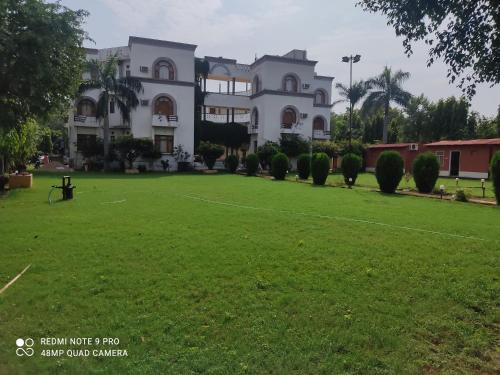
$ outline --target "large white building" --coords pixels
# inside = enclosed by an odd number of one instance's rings
[[[308,139],[329,139],[329,124],[331,101],[332,77],[317,75],[314,69],[317,62],[307,59],[306,51],[293,50],[283,56],[265,55],[250,64],[239,64],[236,60],[206,56],[210,66],[210,72],[204,88],[207,92],[202,117],[209,121],[227,123],[235,122],[247,125],[250,136],[249,153],[254,152],[258,146],[269,140],[277,142],[282,134],[296,133]],[[124,124],[117,108],[110,106],[110,129],[111,139],[130,134],[137,138],[151,138],[160,149],[163,159],[170,159],[170,165],[176,166],[171,154],[175,145],[180,145],[192,155],[194,151],[194,135],[195,45],[130,36],[128,46],[105,49],[87,49],[87,59],[104,60],[115,54],[119,61],[118,75],[135,77],[141,80],[144,90],[139,96],[140,105],[132,111],[130,121]],[[92,90],[85,93],[76,100],[73,115],[69,117],[68,124],[70,155],[75,167],[81,167],[83,160],[77,145],[93,137],[102,137],[102,123],[95,118],[98,90]]]

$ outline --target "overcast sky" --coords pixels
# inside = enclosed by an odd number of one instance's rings
[[[196,56],[201,57],[207,55],[233,58],[242,63],[251,63],[255,57],[265,54],[283,54],[294,48],[307,50],[309,59],[319,60],[316,69],[318,74],[336,76],[335,82],[348,83],[349,77],[348,65],[340,62],[341,57],[347,54],[362,54],[362,61],[354,66],[354,79],[364,79],[379,74],[385,65],[411,72],[411,78],[404,87],[413,94],[418,95],[422,93],[433,100],[453,95],[460,96],[462,91],[448,83],[446,76],[447,69],[443,63],[436,63],[430,68],[426,67],[427,56],[425,46],[416,46],[413,57],[407,58],[404,53],[401,39],[396,38],[393,28],[386,25],[385,16],[365,12],[355,6],[356,0],[126,0],[62,0],[63,4],[73,9],[82,8],[91,12],[85,28],[95,43],[87,42],[87,47],[100,48],[127,45],[129,35],[155,38],[197,44]],[[500,101],[500,85],[493,88],[482,84],[472,102],[472,109],[488,116],[494,116]],[[334,101],[337,96],[334,89]]]

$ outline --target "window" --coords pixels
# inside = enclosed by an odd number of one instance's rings
[[[444,167],[444,151],[436,151],[436,153],[435,153],[441,167]]]
[[[321,117],[316,117],[313,121],[313,130],[319,130],[324,131],[325,129],[325,123],[323,118]]]
[[[326,104],[326,97],[325,93],[321,90],[317,90],[315,93],[314,102],[314,104]]]
[[[110,113],[115,113],[115,104],[114,100],[111,100],[110,103]]]
[[[286,128],[291,128],[297,121],[297,115],[294,109],[292,108],[287,108],[283,111],[282,116],[282,126]]]
[[[155,100],[154,109],[154,114],[167,116],[171,115],[175,115],[174,104],[172,99],[166,96],[161,96]]]
[[[212,114],[216,114],[216,108],[212,107],[209,108],[209,113]]]
[[[173,151],[173,136],[171,135],[155,135],[155,145],[160,152],[164,154],[171,154]]]
[[[79,101],[77,108],[77,114],[81,116],[91,117],[95,117],[96,115],[96,108],[95,104],[92,100],[88,99],[83,99]]]
[[[96,135],[86,134],[77,134],[77,150],[80,151],[87,149],[92,145],[96,144],[97,140],[97,139]]]
[[[290,74],[289,74],[285,76],[283,80],[283,89],[284,91],[293,92],[297,92],[298,90],[298,83],[297,79],[294,75]]]
[[[260,81],[258,76],[255,76],[252,82],[252,93],[255,94],[259,92],[261,88],[260,87]]]
[[[175,71],[173,63],[167,60],[160,60],[155,64],[154,71],[154,78],[164,80],[174,80],[175,78]]]

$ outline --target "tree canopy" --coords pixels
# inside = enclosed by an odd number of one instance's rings
[[[26,122],[28,118],[38,118],[69,104],[76,93],[84,61],[84,50],[81,45],[87,36],[81,26],[88,12],[82,10],[73,11],[57,3],[47,4],[40,0],[2,0],[0,6],[0,127],[5,128],[15,127]]]
[[[458,84],[471,98],[475,93],[477,84],[484,82],[497,85],[500,81],[500,0],[438,0],[434,1],[422,0],[407,1],[393,0],[359,0],[358,4],[365,10],[382,13],[388,17],[388,24],[394,27],[397,35],[404,37],[403,45],[408,56],[412,55],[412,44],[419,41],[424,41],[429,47],[428,65],[433,64],[436,59],[443,59],[448,66],[448,77],[452,83],[459,79]]]

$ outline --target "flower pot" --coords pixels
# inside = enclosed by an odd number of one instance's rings
[[[139,173],[139,169],[135,168],[127,168],[129,169],[125,169],[125,173],[128,174],[137,174]]]
[[[25,174],[13,174],[9,175],[9,187],[10,189],[21,188],[31,188],[32,186],[32,174],[27,173]]]

